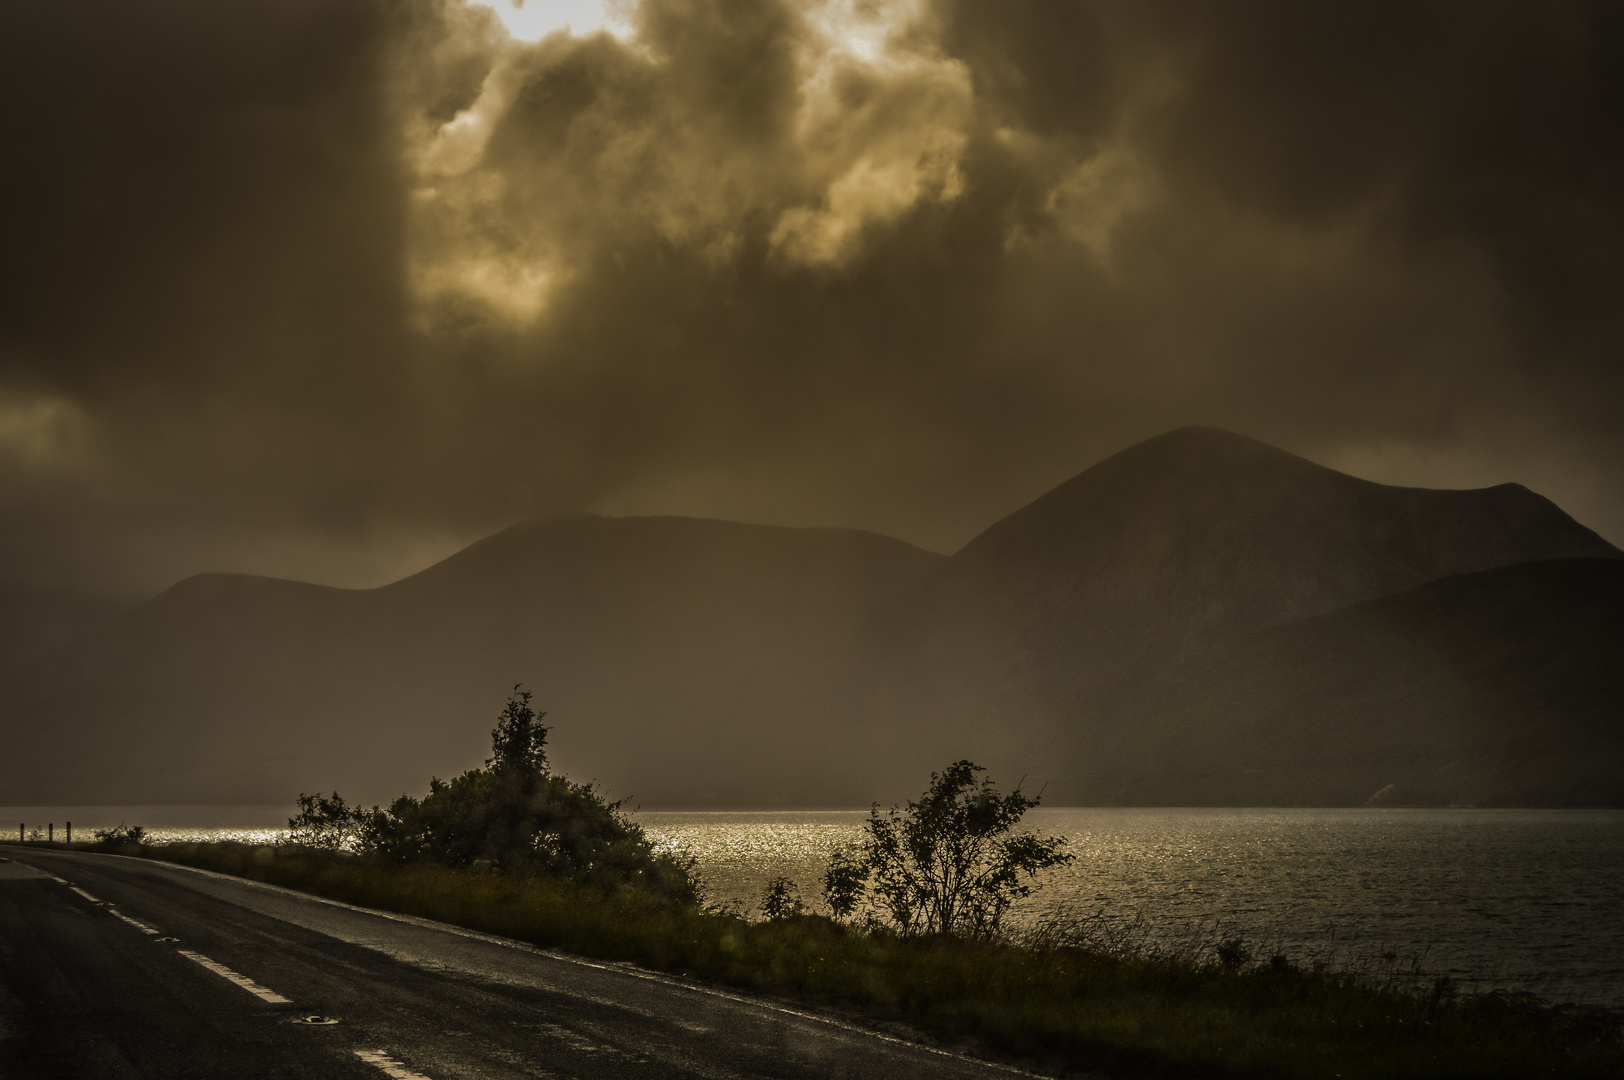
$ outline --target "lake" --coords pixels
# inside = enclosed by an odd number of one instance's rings
[[[1013,914],[1016,925],[1028,925],[1058,909],[1095,914],[1156,942],[1207,947],[1221,938],[1243,937],[1260,957],[1280,952],[1304,964],[1317,958],[1374,970],[1419,964],[1429,975],[1447,974],[1468,988],[1527,987],[1553,1000],[1624,1007],[1624,811],[1534,810],[1042,808],[1027,817],[1034,829],[1064,836],[1077,859]],[[712,901],[738,900],[754,908],[768,879],[781,875],[796,881],[811,901],[828,854],[859,836],[866,811],[642,812],[635,816],[658,843],[693,855]],[[291,807],[0,807],[0,823],[36,825],[74,821],[76,839],[119,822],[146,825],[154,839],[273,842]]]

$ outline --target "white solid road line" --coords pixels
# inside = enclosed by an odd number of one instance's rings
[[[291,1000],[270,990],[198,953],[187,950],[177,950],[180,954],[237,985],[267,1002],[277,1004],[291,1004]]]
[[[137,928],[148,935],[155,935],[160,934],[158,930],[150,926],[120,912],[108,904],[107,910],[116,917]]]
[[[98,899],[81,888],[77,886],[69,884],[70,889],[92,903],[103,903]]]
[[[355,1055],[365,1062],[378,1068],[393,1080],[430,1080],[421,1074],[411,1070],[380,1051],[362,1050],[354,1050]]]

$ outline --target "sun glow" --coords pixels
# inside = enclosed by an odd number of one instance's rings
[[[886,58],[892,37],[902,31],[918,17],[919,0],[814,0],[804,9],[808,22],[819,30],[831,48],[867,64],[877,64]]]
[[[635,6],[634,0],[467,0],[473,5],[487,7],[494,11],[514,39],[529,42],[535,41],[560,30],[576,36],[585,36],[602,30],[620,37],[628,35],[631,29],[631,16]]]

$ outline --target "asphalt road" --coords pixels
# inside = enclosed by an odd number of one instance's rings
[[[988,1078],[1023,1074],[890,1038],[806,1010],[718,990],[625,966],[572,958],[423,920],[375,913],[233,878],[135,859],[5,847],[0,860],[0,1076],[8,1080],[162,1078],[305,1078],[373,1080],[546,1077],[634,1078]]]

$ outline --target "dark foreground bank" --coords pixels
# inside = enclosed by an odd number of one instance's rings
[[[156,861],[34,849],[0,865],[0,1077],[35,1080],[529,1080],[539,1077],[607,1080],[1007,1080],[1010,1069],[887,1036],[810,1010],[619,964],[578,958],[435,922],[359,908],[268,885]]]
[[[119,853],[219,871],[371,908],[420,916],[585,956],[633,962],[649,968],[853,1012],[877,1023],[904,1023],[950,1045],[1047,1071],[1103,1070],[1116,1077],[1612,1077],[1624,1074],[1618,1015],[1549,1005],[1522,994],[1455,996],[1447,985],[1377,986],[1343,972],[1299,970],[1286,957],[1255,960],[1235,945],[1205,957],[1150,956],[1057,938],[1024,946],[943,939],[905,940],[883,933],[863,933],[814,915],[757,923],[624,890],[606,893],[563,882],[427,867],[381,867],[339,854],[291,847],[174,844],[124,846]]]

